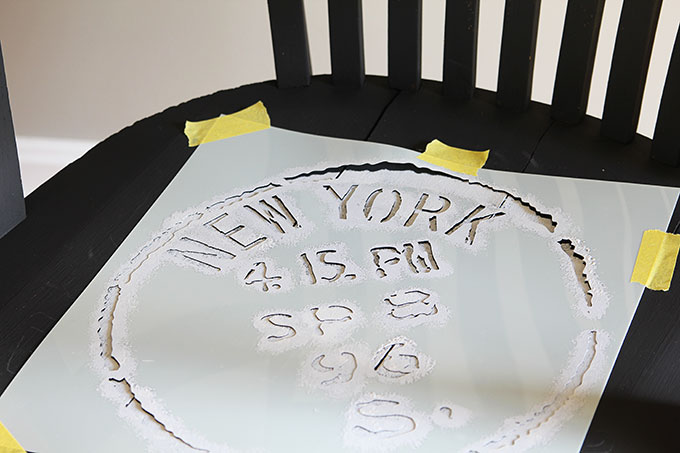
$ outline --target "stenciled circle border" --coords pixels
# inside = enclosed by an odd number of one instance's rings
[[[506,196],[543,219],[549,219],[554,227],[550,234],[559,239],[558,244],[568,243],[576,259],[582,259],[589,272],[583,272],[583,277],[590,286],[592,307],[597,299],[598,311],[586,317],[597,320],[605,313],[608,303],[608,296],[594,269],[594,262],[581,242],[563,234],[555,234],[558,224],[551,215],[540,211],[532,204],[506,190],[497,188],[483,182],[408,163],[380,162],[379,163],[349,164],[302,172],[294,176],[279,178],[233,196],[217,197],[210,202],[200,204],[201,208],[191,209],[169,216],[165,222],[166,226],[151,237],[118,271],[108,284],[97,311],[97,328],[92,350],[94,368],[103,378],[100,388],[105,396],[120,404],[121,413],[130,407],[137,412],[138,422],[155,428],[155,435],[139,430],[150,442],[172,439],[179,445],[194,451],[213,452],[227,447],[223,446],[203,448],[196,445],[213,444],[191,432],[192,442],[186,440],[188,435],[177,433],[185,430],[181,421],[162,409],[151,390],[134,385],[135,360],[125,350],[121,355],[113,353],[113,332],[116,310],[121,303],[121,291],[132,284],[132,275],[136,273],[148,276],[163,264],[148,265],[150,256],[162,250],[172,241],[176,233],[187,227],[218,206],[229,206],[271,190],[284,189],[298,181],[313,182],[339,179],[345,172],[369,172],[392,171],[407,172],[448,178]],[[510,419],[494,434],[475,444],[474,449],[492,445],[506,439],[524,417],[518,416]],[[600,341],[594,342],[603,349],[608,341],[606,332],[596,329],[583,332],[574,342],[576,346],[569,361],[574,362],[574,353],[587,334],[600,335]],[[118,357],[122,356],[131,363],[128,373],[116,373],[121,367]],[[126,319],[116,319],[121,325],[116,328],[122,338],[127,334]],[[594,364],[595,350],[593,346],[593,356],[590,360],[589,367]],[[557,393],[553,402],[565,396]],[[154,405],[154,414],[147,409],[149,405]],[[134,299],[135,289],[127,297]],[[582,318],[583,313],[572,307]],[[515,445],[517,439],[513,439],[510,446]],[[570,376],[561,376],[563,380]]]

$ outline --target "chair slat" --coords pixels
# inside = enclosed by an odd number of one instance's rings
[[[475,89],[477,45],[479,10],[479,0],[447,0],[446,6],[443,78],[444,96],[454,99],[466,100],[471,98]]]
[[[402,90],[416,90],[420,86],[421,76],[422,13],[422,0],[389,0],[388,9],[388,79],[390,87]]]
[[[551,108],[551,116],[556,120],[571,124],[580,123],[586,112],[596,50],[604,5],[604,0],[570,0],[568,4],[557,69]]]
[[[330,40],[332,75],[333,83],[337,85],[359,87],[363,85],[365,77],[362,14],[362,0],[328,0],[328,5]]]
[[[311,66],[303,0],[268,0],[268,5],[277,80],[279,88],[287,88],[305,86],[309,85],[311,80]]]
[[[676,37],[676,39],[667,75],[657,119],[655,131],[652,146],[652,158],[663,163],[676,166],[680,165],[680,50],[680,37]]]
[[[25,218],[25,205],[21,180],[19,164],[11,113],[8,92],[1,46],[0,48],[0,237],[2,237]]]
[[[633,139],[636,133],[649,63],[657,24],[661,6],[661,0],[625,0],[621,14],[609,78],[601,126],[601,135],[626,144]]]
[[[540,0],[506,0],[500,58],[497,95],[496,99],[499,106],[507,110],[520,112],[526,110],[530,100],[532,83],[540,6]]]

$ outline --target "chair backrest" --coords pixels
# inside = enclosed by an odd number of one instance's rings
[[[25,218],[25,204],[23,194],[17,150],[11,114],[1,46],[0,47],[0,238]]]
[[[635,137],[646,79],[662,0],[624,0],[615,45],[601,125],[601,136],[626,144]],[[580,122],[585,115],[604,4],[604,0],[568,0],[550,115],[556,120],[572,124]],[[530,101],[541,0],[506,0],[496,100],[499,108],[520,112],[527,109]],[[447,0],[446,5],[442,93],[456,102],[467,100],[474,95],[479,11],[479,0]],[[310,85],[311,71],[304,13],[303,0],[268,0],[278,85],[282,88]],[[422,0],[388,0],[388,78],[391,87],[401,90],[415,90],[419,88],[421,76]],[[364,76],[361,0],[328,0],[331,59],[334,84],[350,86],[361,86]],[[652,146],[652,158],[670,165],[680,165],[680,130],[677,126],[680,114],[677,104],[680,100],[680,51],[676,40],[669,71],[666,80]]]

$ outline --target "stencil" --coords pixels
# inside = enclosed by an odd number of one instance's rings
[[[456,277],[456,269],[448,260],[449,252],[458,248],[479,254],[493,233],[513,227],[532,232],[559,261],[567,258],[583,303],[573,304],[577,314],[584,317],[603,316],[607,298],[579,241],[566,236],[555,216],[505,190],[490,185],[406,164],[391,163],[388,171],[380,165],[351,165],[308,172],[263,184],[238,196],[226,196],[174,216],[168,228],[152,238],[118,273],[104,296],[97,329],[100,366],[105,384],[126,385],[130,394],[135,384],[135,360],[116,312],[132,309],[138,301],[135,294],[148,276],[173,263],[214,277],[235,279],[248,289],[275,297],[279,292],[310,288],[342,288],[346,285],[387,284],[395,288],[381,298],[367,301],[334,300],[301,307],[283,306],[261,309],[254,307],[253,325],[260,335],[256,348],[263,354],[281,354],[304,348],[316,348],[300,366],[301,385],[335,398],[348,398],[372,381],[388,385],[415,385],[435,370],[435,360],[403,334],[374,347],[346,343],[354,332],[366,325],[361,305],[371,306],[379,325],[396,332],[445,326],[450,316],[449,306],[428,286],[397,289],[401,279],[433,281]],[[431,423],[448,428],[461,428],[471,417],[470,411],[452,402],[430,403],[432,414],[428,419],[398,395],[388,398],[367,396],[352,403],[346,445],[384,449],[423,441]],[[533,414],[517,423],[507,423],[498,433],[473,448],[514,447],[524,443],[518,430],[525,430],[533,440],[547,423],[564,420],[594,363],[597,339],[606,334],[593,330],[578,342],[573,354],[593,353],[566,371],[570,376],[554,390],[554,397]],[[384,231],[393,235],[369,246],[364,242],[309,243],[322,219],[326,215],[325,228]],[[172,438],[190,448],[202,448],[188,432],[180,432],[154,417]],[[133,395],[136,409],[150,415],[161,404],[152,397],[146,402]],[[300,208],[311,195],[322,201],[317,211]],[[271,249],[288,250],[285,261],[270,259]]]

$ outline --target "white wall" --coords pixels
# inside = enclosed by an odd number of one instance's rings
[[[16,131],[18,135],[82,138],[100,140],[134,121],[182,101],[227,87],[234,87],[244,83],[273,78],[274,71],[265,0],[194,0],[115,0],[0,0],[0,38],[2,42]]]
[[[16,131],[19,136],[77,139],[95,143],[131,123],[182,101],[223,89],[274,78],[274,68],[266,4],[266,0],[57,0],[0,0],[0,39],[2,43]],[[674,37],[680,18],[680,0],[665,0],[658,29],[639,130],[651,137]],[[543,0],[532,98],[546,103],[551,99],[566,0]],[[494,90],[496,85],[504,0],[481,0],[481,16],[477,86]],[[367,73],[385,75],[387,66],[387,0],[363,0]],[[601,34],[588,113],[595,116],[601,115],[617,22],[623,0],[607,0]],[[445,0],[424,0],[423,77],[441,81]],[[326,0],[305,0],[314,74],[330,73]]]

